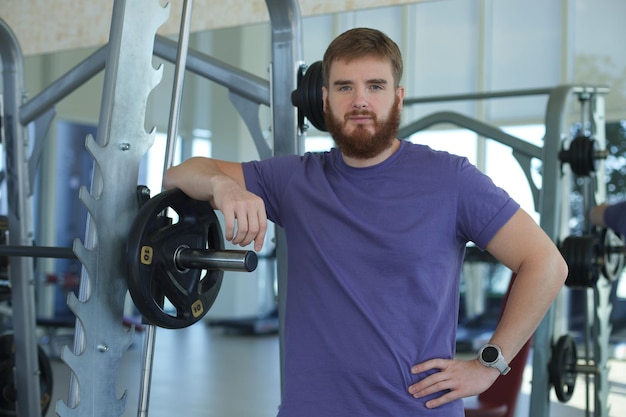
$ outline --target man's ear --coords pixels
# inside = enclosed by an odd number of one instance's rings
[[[327,87],[323,86],[322,87],[322,94],[323,109],[322,109],[325,114],[327,110],[327,107],[326,102],[327,104],[328,91]]]
[[[400,98],[399,103],[399,107],[400,111],[402,109],[403,101],[405,95],[405,91],[404,87],[400,86],[399,85],[396,89],[396,95]]]

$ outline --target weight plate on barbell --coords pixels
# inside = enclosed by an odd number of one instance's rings
[[[305,116],[319,131],[327,131],[324,115],[323,106],[323,95],[322,88],[323,84],[322,61],[316,61],[307,67],[303,67],[299,70],[297,80],[298,84],[297,89],[292,92],[291,99],[293,105],[297,107],[298,111],[298,124],[301,132],[305,132],[304,123]]]
[[[17,416],[17,393],[15,383],[15,350],[13,334],[7,333],[0,336],[0,417]],[[38,344],[38,358],[40,389],[41,416],[45,416],[52,399],[53,379],[51,363],[48,357],[41,347]]]
[[[567,287],[576,288],[590,288],[596,285],[600,274],[599,265],[599,260],[600,252],[598,238],[593,235],[585,235],[581,236],[570,236],[565,239],[560,246],[560,250],[568,265],[568,275],[565,283]]]
[[[130,231],[127,248],[128,286],[130,294],[138,310],[149,323],[166,328],[174,329],[187,327],[200,320],[208,311],[217,297],[223,277],[223,270],[186,269],[176,265],[175,256],[179,248],[194,248],[224,250],[224,241],[219,221],[209,202],[192,199],[177,188],[160,193],[146,202],[140,209]]]
[[[608,228],[604,228],[601,233],[602,248],[601,246],[603,263],[602,268],[602,273],[609,281],[613,282],[618,279],[622,272],[624,265],[625,258],[624,251],[624,242],[621,237],[612,230]]]
[[[572,170],[576,175],[585,177],[590,175],[590,173],[596,171],[596,162],[594,154],[597,147],[597,142],[592,138],[584,134],[578,134],[571,143],[569,149],[570,165]]]
[[[575,387],[577,375],[576,367],[578,359],[576,345],[574,339],[569,335],[563,335],[558,340],[552,351],[552,357],[549,364],[549,376],[550,382],[554,387],[556,395],[559,401],[564,403],[569,401],[573,394]]]

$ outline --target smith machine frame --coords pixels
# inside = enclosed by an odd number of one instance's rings
[[[88,137],[86,145],[95,160],[91,189],[81,188],[80,197],[90,214],[84,241],[75,240],[73,250],[84,266],[78,297],[69,296],[68,304],[77,317],[74,349],[64,348],[62,358],[71,368],[76,377],[72,379],[67,403],[58,402],[56,410],[60,417],[121,416],[126,406],[126,394],[117,399],[115,383],[120,358],[129,347],[132,333],[122,328],[123,302],[126,291],[123,248],[136,207],[136,191],[139,162],[153,143],[154,133],[145,131],[144,124],[147,99],[153,88],[160,82],[162,69],[152,68],[152,54],[181,66],[187,70],[226,87],[231,101],[245,122],[261,157],[302,153],[303,135],[297,130],[296,111],[289,98],[297,85],[297,74],[302,64],[301,14],[297,0],[266,0],[271,22],[272,40],[271,78],[268,82],[189,48],[181,61],[181,45],[156,34],[158,28],[167,20],[170,6],[162,7],[157,0],[128,1],[115,0],[109,42],[28,101],[24,96],[22,55],[18,41],[5,23],[0,19],[0,52],[4,106],[2,116],[5,148],[9,235],[9,245],[31,246],[33,242],[31,203],[35,174],[46,134],[54,117],[54,105],[102,70],[105,74],[97,138]],[[595,118],[603,118],[603,91],[576,86],[562,86],[533,93],[549,94],[544,148],[540,148],[476,120],[450,112],[433,114],[401,129],[400,138],[438,123],[453,123],[511,147],[529,181],[537,210],[541,215],[541,226],[555,242],[563,235],[562,174],[558,156],[564,133],[569,130],[565,122],[565,107],[571,96],[586,94],[594,101]],[[9,257],[13,313],[17,399],[20,417],[40,416],[33,262],[32,257]],[[534,337],[533,384],[530,414],[534,417],[549,416],[549,383],[546,368],[550,358],[558,311],[552,307]],[[282,322],[286,283],[286,251],[284,235],[277,229],[277,256],[280,347],[283,353]],[[143,384],[138,415],[147,415],[147,409],[151,366],[150,345],[146,344]],[[261,104],[272,108],[273,149],[268,146],[262,135],[258,114]],[[540,189],[531,181],[530,164],[532,157],[543,161],[543,181]],[[497,96],[478,95],[470,97],[424,99],[420,102],[462,99],[485,99]],[[605,361],[600,367],[605,377],[600,379],[606,393],[607,366]],[[34,138],[28,138],[27,128],[34,125]],[[530,92],[514,92],[507,96],[526,95]]]

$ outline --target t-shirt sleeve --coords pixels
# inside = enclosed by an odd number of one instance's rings
[[[300,156],[285,156],[275,157],[259,161],[244,162],[242,165],[246,187],[247,190],[257,195],[264,200],[266,210],[269,220],[282,227],[280,208],[280,202],[291,177],[291,175],[300,163]]]
[[[461,180],[460,184],[458,214],[459,230],[465,240],[474,242],[482,251],[500,229],[517,211],[520,207],[518,203],[511,198],[505,190],[496,186],[490,178],[468,162],[461,169]]]
[[[607,207],[604,213],[604,221],[606,225],[617,233],[626,236],[626,201],[624,201],[619,203],[613,204]]]

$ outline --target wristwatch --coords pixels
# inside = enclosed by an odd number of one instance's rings
[[[491,367],[498,369],[501,375],[506,375],[511,369],[507,363],[502,355],[501,350],[497,345],[490,344],[486,344],[479,350],[478,357],[479,360],[484,366]]]

